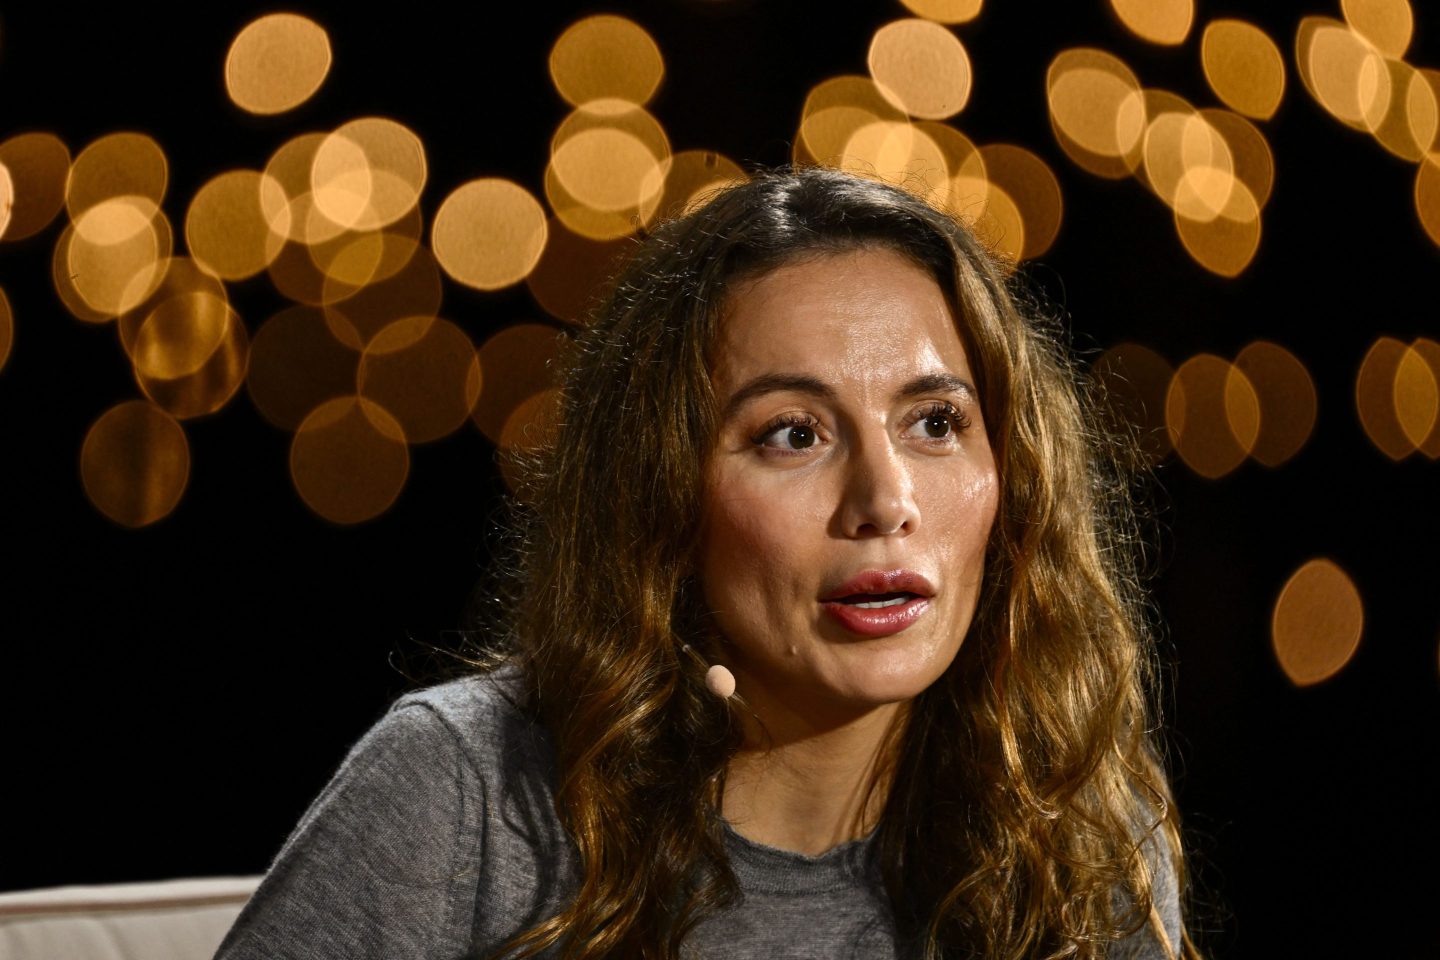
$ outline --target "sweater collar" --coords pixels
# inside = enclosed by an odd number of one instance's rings
[[[868,886],[877,886],[881,883],[877,853],[878,827],[862,838],[845,842],[815,856],[769,846],[742,836],[729,823],[722,820],[730,863],[742,888],[747,890],[804,895]]]

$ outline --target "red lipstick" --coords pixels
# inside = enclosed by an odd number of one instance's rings
[[[881,637],[899,633],[920,618],[928,608],[936,590],[924,576],[909,570],[881,571],[862,571],[835,587],[825,590],[820,599],[823,609],[847,630],[864,637]]]

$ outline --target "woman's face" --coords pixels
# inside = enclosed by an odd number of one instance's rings
[[[768,702],[808,715],[849,713],[914,697],[938,678],[954,659],[974,613],[982,579],[984,552],[998,503],[996,470],[968,358],[944,294],[926,271],[886,248],[868,248],[786,265],[737,288],[726,302],[713,375],[721,417],[718,443],[707,474],[699,573],[704,596],[719,625],[739,690],[753,705]]]

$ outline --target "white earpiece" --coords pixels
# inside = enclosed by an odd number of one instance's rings
[[[710,692],[722,700],[727,699],[734,694],[736,687],[736,680],[732,672],[722,665],[716,664],[709,667],[705,679],[705,685]]]
[[[732,672],[722,665],[715,664],[708,667],[705,677],[705,686],[710,693],[723,700],[727,699],[735,693],[736,687],[736,680]],[[691,646],[686,644],[681,648],[685,653],[693,652]]]

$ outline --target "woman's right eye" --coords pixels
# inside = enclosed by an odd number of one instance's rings
[[[780,443],[794,449],[802,449],[812,446],[815,441],[815,434],[811,428],[804,426],[792,426],[776,432],[775,436],[783,438]]]
[[[809,417],[793,417],[781,419],[766,426],[752,441],[757,446],[780,451],[798,452],[813,447],[818,439],[815,422]]]

